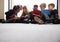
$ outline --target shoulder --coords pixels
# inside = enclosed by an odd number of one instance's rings
[[[57,9],[52,10],[55,11],[53,12],[57,14],[58,12],[58,10]]]
[[[57,12],[59,10],[55,9],[53,11]]]
[[[44,10],[40,11],[42,12],[50,12],[50,10],[46,9]]]
[[[50,12],[56,14],[59,12],[57,11],[59,10],[55,9]]]

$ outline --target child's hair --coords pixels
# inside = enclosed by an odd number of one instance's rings
[[[27,10],[25,11],[28,11],[27,6],[25,6],[22,8]]]
[[[38,7],[38,5],[34,5],[34,7]]]
[[[23,6],[23,9],[26,9],[26,11],[23,10],[22,16],[26,16],[24,15],[28,14],[28,10],[26,6]],[[26,13],[25,14],[25,12],[26,12]]]
[[[45,9],[46,7],[46,3],[43,3],[39,6],[41,7],[42,5]]]
[[[53,6],[54,9],[55,5],[55,4],[52,3],[47,6]]]
[[[15,5],[13,8],[13,10],[16,10],[22,7],[22,5]]]
[[[23,9],[27,9],[26,5],[25,7],[24,5]]]

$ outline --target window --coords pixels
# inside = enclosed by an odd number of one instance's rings
[[[41,3],[46,3],[47,5],[46,9],[47,7],[48,9],[48,4],[53,3],[55,4],[55,9],[57,9],[57,0],[4,0],[5,4],[4,2],[5,5],[4,9],[5,7],[4,12],[8,11],[8,4],[10,4],[9,8],[12,9],[14,5],[20,5],[25,6],[26,5],[29,11],[32,11],[33,5],[37,4],[39,7]],[[23,11],[21,11],[18,15],[19,18],[22,12]],[[10,1],[10,3],[7,2]],[[40,8],[39,9],[40,11]],[[4,16],[4,18],[5,18],[5,17]]]
[[[22,6],[26,5],[29,11],[32,11],[33,5],[37,4],[39,7],[41,3],[46,3],[47,5],[46,9],[47,7],[48,9],[48,4],[53,3],[55,4],[55,9],[57,9],[57,0],[13,0],[12,4],[12,8],[14,5],[24,5]],[[20,14],[18,14],[19,17],[21,15],[21,11]],[[40,8],[39,9],[40,11]]]

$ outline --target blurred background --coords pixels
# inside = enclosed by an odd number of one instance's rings
[[[46,9],[48,9],[48,4],[53,3],[55,4],[55,9],[57,9],[57,0],[41,0],[43,1],[39,0],[28,0],[30,1],[26,0],[4,0],[4,12],[9,11],[7,10],[12,9],[14,5],[18,5],[27,6],[28,10],[31,11],[33,10],[33,7],[36,3],[39,7],[41,3],[46,3],[47,4]],[[22,12],[22,11],[18,13],[18,17],[20,17]],[[41,9],[39,8],[38,8],[39,10]],[[4,17],[5,19],[5,14]]]

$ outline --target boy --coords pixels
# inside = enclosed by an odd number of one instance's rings
[[[46,8],[46,4],[44,3],[43,3],[40,5],[41,13],[42,14],[46,15],[44,14],[49,15],[50,15],[50,11],[48,9],[44,9]]]
[[[41,14],[41,13],[38,9],[38,5],[34,5],[33,10],[32,12],[31,12],[33,16],[32,17],[34,21],[35,22],[41,24],[45,23],[39,18]]]
[[[40,6],[42,18],[46,23],[47,21],[45,20],[48,20],[49,23],[50,20],[50,16],[49,18],[50,14],[50,10],[44,8],[46,8],[46,3],[42,3]]]
[[[57,9],[53,9],[55,8],[55,4],[52,3],[48,5],[48,7],[51,13],[50,17],[52,18],[54,24],[55,20],[59,19],[58,18],[58,14]]]

